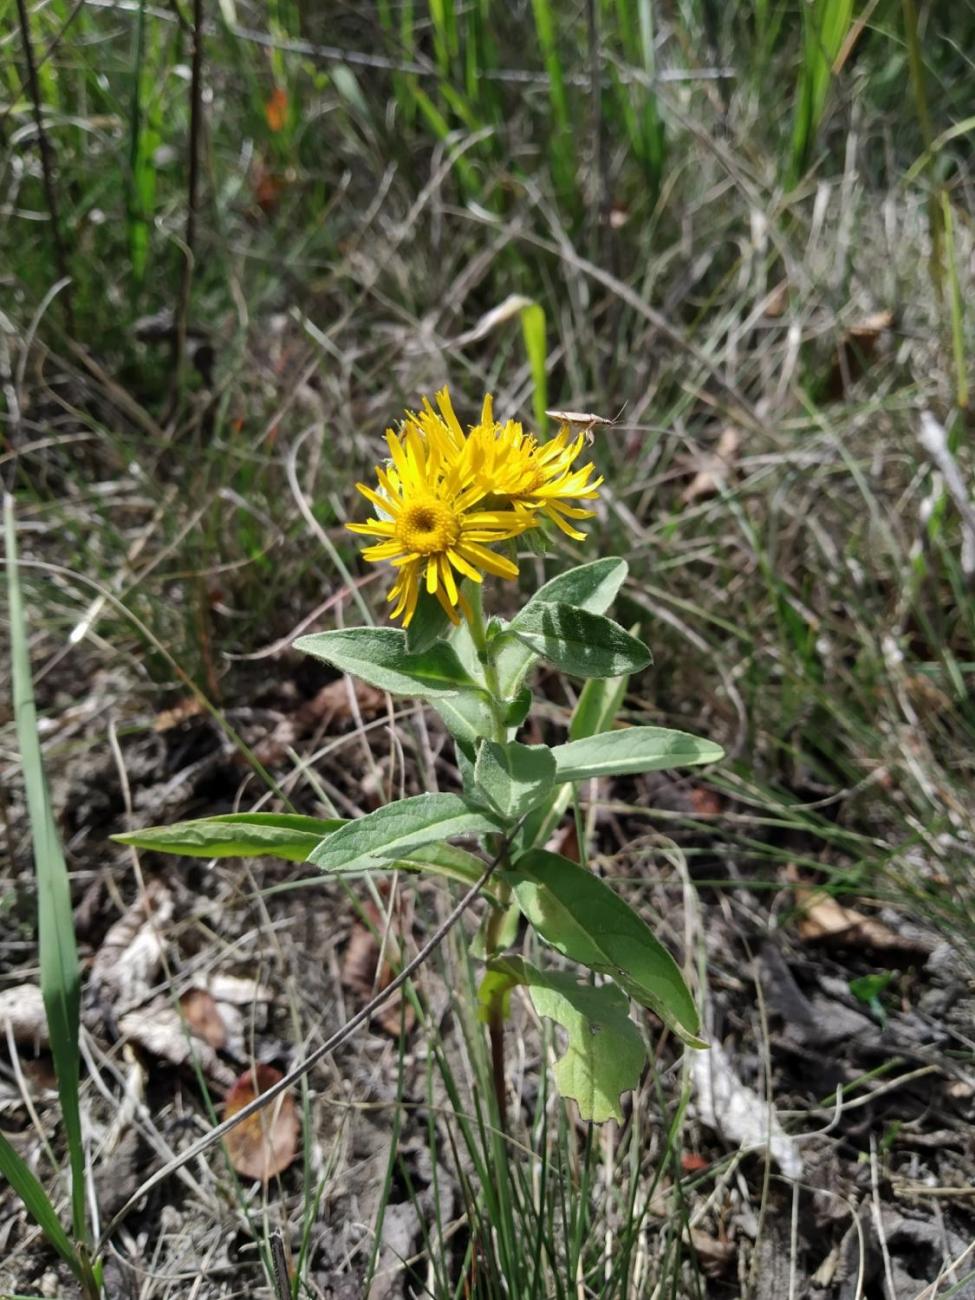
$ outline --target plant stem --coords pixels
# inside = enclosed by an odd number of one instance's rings
[[[496,663],[488,645],[482,598],[482,584],[469,582],[467,586],[468,603],[470,608],[470,616],[468,622],[471,634],[484,674],[485,684],[488,692],[494,727],[493,740],[503,744],[507,738],[507,730],[504,720],[500,696],[500,687]]]
[[[508,737],[500,696],[500,687],[496,663],[487,639],[482,597],[482,584],[468,583],[468,597],[470,609],[469,627],[484,674],[494,725],[494,740],[503,745]],[[493,1087],[497,1104],[498,1124],[501,1132],[507,1133],[507,1107],[503,1012],[501,1000],[497,998],[488,1010],[488,1026],[491,1050]],[[501,932],[510,895],[510,887],[502,880],[498,886],[497,898],[499,906],[493,910],[487,920],[484,940],[486,956],[490,959],[499,949]],[[509,864],[506,843],[499,847],[498,865],[503,872]]]
[[[504,1133],[508,1132],[503,1003],[501,999],[495,999],[490,1006],[488,1014],[488,1026],[491,1051],[493,1086],[497,1105],[499,1128]],[[507,907],[511,893],[510,886],[503,880],[498,883],[498,898],[499,906],[493,909],[487,920],[484,938],[485,953],[489,959],[501,948],[501,931],[505,921]],[[503,870],[508,864],[508,855],[506,846],[499,861],[499,865]]]

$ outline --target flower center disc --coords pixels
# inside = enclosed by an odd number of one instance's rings
[[[399,516],[396,527],[396,537],[405,550],[418,554],[430,554],[443,552],[456,544],[460,535],[460,525],[453,511],[444,503],[432,498],[412,502],[404,507]]]

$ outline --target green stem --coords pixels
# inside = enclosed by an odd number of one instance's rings
[[[469,582],[466,586],[470,612],[468,621],[471,635],[483,670],[485,684],[489,696],[494,732],[492,739],[503,745],[507,739],[507,727],[504,720],[497,666],[488,642],[483,609],[482,584]],[[500,1131],[506,1134],[508,1126],[503,1016],[501,999],[496,999],[488,1011],[488,1026],[491,1049],[492,1077]],[[510,887],[499,875],[497,898],[499,904],[488,917],[485,930],[485,951],[488,959],[500,949],[500,937],[510,896]],[[499,868],[502,873],[509,865],[506,849],[499,858]]]
[[[484,674],[485,683],[490,700],[490,705],[494,726],[494,735],[490,738],[502,744],[507,740],[507,728],[504,722],[503,710],[500,697],[500,686],[496,663],[488,645],[482,598],[482,583],[467,582],[467,593],[470,610],[468,622],[471,634]]]

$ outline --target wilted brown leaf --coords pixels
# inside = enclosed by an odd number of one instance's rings
[[[220,1059],[215,1050],[206,1040],[189,1033],[181,1012],[163,997],[148,1005],[128,1012],[119,1019],[118,1026],[122,1039],[138,1046],[151,1055],[177,1066],[183,1066],[195,1057],[205,1074],[223,1086],[229,1087],[234,1078],[233,1071]]]
[[[165,928],[173,913],[173,900],[169,890],[160,882],[151,880],[144,892],[110,928],[92,962],[91,983],[109,994],[116,1012],[136,1006],[147,998],[158,976],[166,943]]]
[[[394,966],[400,962],[400,947],[392,930],[386,933],[385,950],[381,950],[381,941],[385,928],[385,920],[371,901],[363,908],[368,922],[355,921],[342,959],[341,978],[343,986],[365,1002],[390,983],[394,975]],[[376,1013],[376,1023],[391,1036],[398,1036],[402,1024],[408,1033],[414,1027],[415,1013],[410,1003],[403,1004],[402,994],[398,990]]]
[[[574,862],[580,862],[580,852],[576,822],[574,820],[565,822],[553,832],[545,846],[548,851],[556,853]]]
[[[288,1167],[294,1159],[297,1151],[300,1129],[297,1111],[291,1093],[285,1092],[229,1132],[224,1142],[234,1169],[243,1176],[267,1182]],[[255,1065],[237,1078],[225,1101],[225,1117],[229,1119],[283,1078],[280,1071],[268,1065]]]
[[[828,397],[835,399],[843,396],[847,386],[862,375],[875,356],[880,340],[894,325],[894,314],[887,309],[870,314],[849,327],[838,343],[836,356],[828,381]]]
[[[689,793],[689,800],[696,816],[716,816],[722,811],[721,801],[715,792],[704,787],[694,786]]]
[[[227,1028],[217,1003],[211,994],[205,989],[194,987],[186,991],[180,998],[180,1008],[193,1034],[202,1039],[215,1049],[219,1050],[225,1048],[227,1041]]]
[[[697,1258],[706,1276],[714,1278],[718,1277],[725,1271],[735,1258],[736,1248],[733,1243],[715,1238],[700,1230],[691,1228],[689,1235]]]
[[[896,952],[925,957],[929,949],[917,940],[899,935],[883,922],[839,903],[833,896],[822,890],[797,885],[794,890],[796,906],[800,914],[798,922],[799,937],[805,942],[834,942],[845,946],[854,945],[864,946],[876,952]]]

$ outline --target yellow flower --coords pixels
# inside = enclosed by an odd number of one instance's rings
[[[351,531],[380,539],[362,552],[365,559],[374,562],[388,561],[399,571],[387,599],[395,604],[391,615],[409,625],[417,607],[421,584],[436,597],[452,622],[459,622],[457,606],[466,614],[466,602],[457,585],[457,574],[479,583],[483,572],[510,579],[518,576],[517,565],[489,550],[488,546],[516,536],[533,525],[534,517],[519,510],[474,509],[483,494],[478,486],[463,481],[457,459],[439,427],[428,427],[431,421],[409,416],[401,434],[386,432],[391,462],[375,469],[379,491],[359,482],[357,489],[376,507],[377,519],[348,525]],[[428,416],[438,420],[431,409]]]
[[[503,425],[494,422],[491,396],[486,396],[480,421],[460,445],[446,420],[439,420],[428,407],[428,415],[438,422],[437,437],[441,446],[450,448],[443,454],[455,456],[460,477],[479,489],[482,498],[507,502],[518,510],[542,513],[573,539],[582,540],[586,536],[567,521],[592,517],[595,512],[569,502],[595,499],[603,478],[592,479],[595,467],[590,463],[576,469],[572,468],[585,442],[584,433],[573,438],[568,425],[563,425],[555,437],[541,444],[517,422],[510,420]],[[452,417],[448,394],[444,390],[437,395],[443,412],[445,405]]]

